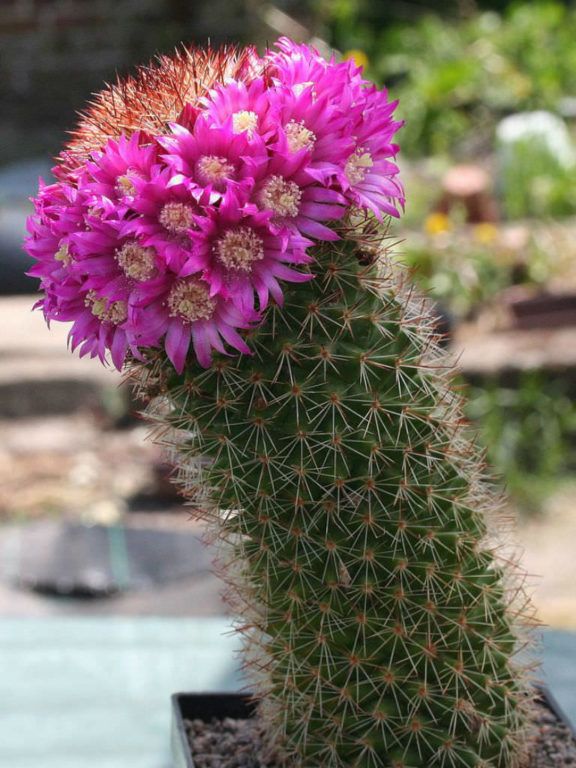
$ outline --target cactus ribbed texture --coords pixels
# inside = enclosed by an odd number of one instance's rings
[[[509,573],[490,538],[489,523],[499,501],[484,479],[483,459],[467,435],[457,394],[450,382],[453,365],[436,347],[430,311],[411,292],[403,270],[386,256],[378,219],[400,215],[405,200],[397,163],[395,104],[351,62],[323,59],[315,49],[283,38],[261,58],[254,49],[186,50],[166,57],[105,89],[88,109],[55,168],[56,183],[40,186],[25,240],[44,294],[38,303],[47,320],[71,322],[70,347],[122,368],[127,359],[141,393],[156,397],[149,409],[161,439],[172,447],[181,487],[227,553],[223,573],[245,642],[245,658],[273,754],[280,752],[292,768],[517,768],[529,704],[522,671],[513,661],[518,645],[516,630],[526,620],[519,574]]]
[[[284,745],[288,765],[325,768],[428,767],[510,768],[519,765],[528,704],[523,675],[513,660],[525,609],[519,580],[497,557],[487,529],[499,501],[484,479],[483,457],[467,434],[458,397],[451,383],[453,365],[435,345],[432,316],[422,301],[412,298],[403,269],[382,253],[372,260],[353,237],[315,248],[314,281],[285,289],[285,306],[270,309],[264,323],[248,335],[255,356],[217,357],[208,371],[192,364],[179,377],[162,358],[132,371],[143,391],[161,391],[164,396],[149,410],[165,440],[176,448],[178,479],[188,497],[234,551],[224,571],[246,643],[248,665],[271,737]]]

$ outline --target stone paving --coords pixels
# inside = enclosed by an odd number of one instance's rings
[[[464,325],[457,329],[452,349],[466,378],[513,374],[530,370],[548,370],[569,373],[576,379],[576,326],[522,330],[509,330],[495,331],[484,329],[479,324]]]
[[[40,312],[31,310],[37,296],[0,297],[0,418],[22,418],[28,416],[68,413],[84,410],[101,411],[107,403],[118,399],[118,387],[121,381],[121,375],[112,369],[104,367],[96,360],[71,355],[67,348],[68,324],[54,323],[49,331]]]

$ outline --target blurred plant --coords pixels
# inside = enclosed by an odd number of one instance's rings
[[[509,490],[524,507],[533,508],[534,500],[530,498],[534,484],[554,480],[576,469],[576,405],[571,389],[574,383],[560,377],[551,380],[548,374],[542,371],[529,371],[522,374],[517,386],[504,386],[496,378],[471,388],[467,414],[478,426],[490,460],[504,479]]]
[[[439,213],[433,213],[426,217],[424,224],[424,227],[427,234],[434,236],[451,230],[453,226],[449,218],[446,214],[438,212]]]
[[[329,4],[330,12],[325,11],[333,42],[343,49],[358,48],[364,51],[370,62],[369,72],[375,79],[392,84],[402,106],[402,113],[411,117],[402,135],[404,152],[419,155],[490,146],[497,120],[512,112],[536,109],[558,110],[563,99],[573,96],[573,74],[576,68],[576,11],[556,1],[515,3],[502,15],[491,11],[459,19],[444,3],[440,11],[447,15],[424,15],[415,23],[385,25],[389,18],[376,18],[377,10],[349,0]]]
[[[479,307],[492,304],[501,291],[519,282],[537,288],[576,289],[576,222],[571,218],[563,224],[542,224],[496,225],[488,222],[466,227],[459,223],[457,213],[454,217],[433,213],[425,219],[422,233],[412,232],[402,245],[402,261],[414,270],[414,278],[421,288],[446,306],[455,317],[463,319],[472,316]]]
[[[367,69],[369,65],[369,61],[367,55],[362,50],[356,49],[351,49],[343,53],[343,60],[352,60],[356,66],[361,67]]]
[[[425,234],[418,237],[413,235],[403,246],[402,260],[410,267],[414,269],[416,282],[435,299],[441,302],[457,317],[464,318],[470,315],[476,307],[491,301],[503,289],[510,285],[512,279],[513,259],[506,249],[498,250],[499,233],[493,225],[478,225],[474,227],[455,227],[444,214],[434,214],[425,221]]]
[[[517,113],[505,119],[497,126],[497,144],[499,163],[501,194],[504,210],[508,218],[521,218],[529,216],[564,216],[576,212],[576,177],[574,170],[576,159],[574,148],[567,127],[560,117],[545,111]]]

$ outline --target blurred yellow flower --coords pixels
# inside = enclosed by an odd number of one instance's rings
[[[369,60],[365,52],[359,49],[350,49],[343,54],[343,60],[353,60],[356,65],[357,66],[365,68],[369,65]]]
[[[484,223],[480,223],[474,226],[472,231],[473,239],[482,244],[489,244],[495,241],[498,235],[498,228],[493,224],[485,221]]]
[[[445,213],[436,212],[427,216],[424,223],[424,228],[427,234],[432,235],[438,235],[451,230],[452,226],[450,219]]]

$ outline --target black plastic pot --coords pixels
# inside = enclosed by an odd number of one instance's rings
[[[249,695],[236,693],[177,693],[172,695],[172,719],[171,746],[174,768],[194,768],[194,764],[185,727],[184,721],[198,719],[208,722],[214,718],[221,719],[228,717],[239,719],[246,719],[254,715],[255,704]]]
[[[189,744],[184,721],[198,719],[209,722],[212,718],[222,719],[228,717],[239,719],[248,718],[254,715],[256,705],[248,694],[230,693],[177,693],[172,696],[172,725],[171,742],[173,762],[173,768],[195,768],[193,758]],[[565,725],[576,738],[576,729],[566,716],[555,699],[549,691],[542,687],[537,687],[538,697],[545,706],[552,711],[559,721]]]

